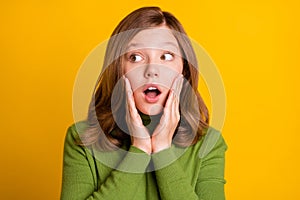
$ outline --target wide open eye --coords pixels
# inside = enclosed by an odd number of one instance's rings
[[[129,60],[132,62],[136,62],[134,63],[139,62],[143,60],[142,56],[141,56],[137,54],[132,54],[129,56]]]
[[[171,53],[167,52],[169,53],[165,53],[161,56],[161,60],[163,60],[170,61],[174,59],[174,55],[175,54]]]

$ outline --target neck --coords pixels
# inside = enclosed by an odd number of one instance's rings
[[[156,115],[148,115],[143,113],[139,111],[140,116],[142,120],[143,124],[149,131],[149,132],[151,136],[153,132],[157,126],[160,121],[161,115],[162,117],[162,112]]]

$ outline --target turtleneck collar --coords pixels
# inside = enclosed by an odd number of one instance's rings
[[[152,135],[152,134],[154,130],[157,126],[160,121],[162,114],[162,112],[156,115],[148,115],[143,113],[139,111],[138,111],[142,120],[144,126],[148,129],[150,134]]]

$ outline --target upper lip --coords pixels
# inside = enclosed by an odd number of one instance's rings
[[[144,92],[151,87],[153,87],[157,89],[160,93],[162,92],[161,88],[157,85],[159,84],[152,83],[151,83],[144,85],[143,90],[143,92]]]

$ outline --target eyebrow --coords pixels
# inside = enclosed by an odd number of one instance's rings
[[[126,49],[126,51],[130,50],[133,47],[138,49],[145,48],[153,48],[153,46],[147,47],[142,43],[130,43]],[[170,46],[174,47],[178,52],[179,50],[178,45],[173,42],[163,42],[161,45],[162,47],[157,47],[157,49],[164,49],[163,47],[166,46]]]

